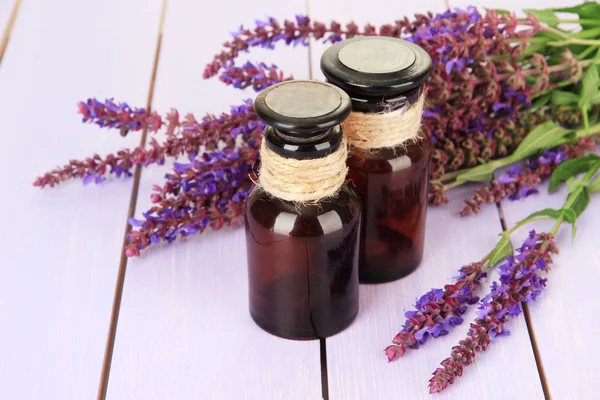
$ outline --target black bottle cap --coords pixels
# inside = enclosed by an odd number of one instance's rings
[[[295,80],[283,82],[272,86],[260,92],[255,101],[254,105],[257,116],[272,128],[265,129],[265,136],[266,142],[270,149],[285,157],[300,159],[324,157],[339,148],[342,138],[341,128],[337,127],[351,112],[351,104],[349,96],[342,90],[335,86],[324,82]]]
[[[321,59],[321,68],[328,81],[345,90],[351,95],[378,96],[396,95],[423,85],[428,76],[432,66],[432,60],[425,50],[410,42],[397,38],[374,36],[367,36],[354,38],[337,43],[326,50]]]

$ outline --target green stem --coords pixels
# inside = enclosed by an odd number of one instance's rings
[[[588,112],[587,106],[583,106],[581,110],[583,118],[584,125],[584,129],[587,131],[589,131],[590,127],[589,125]]]
[[[550,42],[547,43],[548,46],[553,47],[563,47],[568,46],[573,44],[584,45],[596,46],[600,46],[600,40],[592,40],[584,39],[570,38],[570,39],[562,41]]]
[[[491,251],[490,253],[489,253],[483,258],[482,259],[480,262],[482,263],[480,264],[485,264],[488,260],[490,257],[492,253]]]
[[[592,167],[586,174],[582,180],[585,182],[589,182],[595,174],[600,168],[600,161],[597,161]],[[562,208],[567,209],[572,206],[573,203],[577,197],[577,191],[570,194]],[[561,215],[557,220],[551,231],[552,234],[555,235],[563,221],[563,216]]]
[[[465,183],[465,181],[455,181],[448,184],[444,185],[444,190],[448,190],[456,187],[461,185]]]
[[[545,31],[553,34],[564,39],[570,39],[570,36],[567,34],[558,29],[553,28],[548,26],[545,26],[540,29],[543,31]]]
[[[568,80],[564,80],[560,82],[555,84],[550,88],[540,92],[531,95],[532,100],[551,92],[555,89],[564,87],[569,86],[574,84],[572,81]]]
[[[596,162],[592,167],[586,174],[583,179],[584,182],[589,182],[594,175],[600,168],[600,160]]]
[[[584,137],[588,137],[596,134],[600,134],[600,123],[591,126],[586,129],[578,130],[576,132],[576,137],[580,138]],[[586,114],[588,113],[584,113],[584,119]]]
[[[464,169],[460,170],[449,172],[443,175],[440,179],[441,182],[446,181],[454,178],[468,170],[469,169]]]
[[[577,58],[580,60],[584,60],[592,53],[596,50],[597,46],[589,46],[583,51],[581,53],[577,55]]]
[[[559,20],[559,23],[572,23],[579,24],[592,25],[596,25],[600,26],[600,20],[588,19],[577,19],[573,20]]]
[[[553,235],[557,235],[556,234],[561,225],[563,221],[563,217],[562,215],[557,219],[555,224],[551,230],[551,232]]]
[[[535,218],[529,219],[524,220],[516,224],[510,229],[505,232],[510,235],[511,234],[521,227],[531,222],[547,220],[552,219],[549,217],[540,216]]]

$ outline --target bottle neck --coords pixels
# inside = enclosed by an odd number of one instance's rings
[[[264,139],[268,148],[282,157],[290,158],[299,160],[320,158],[325,157],[339,149],[342,142],[343,137],[340,126],[338,125],[332,128],[321,131],[310,132],[310,135],[305,132],[300,134],[267,126],[264,132]]]
[[[351,98],[353,112],[372,113],[387,112],[397,110],[408,105],[409,106],[417,102],[423,91],[423,86],[420,86],[409,91],[400,93],[393,95],[373,97],[352,93],[349,93]]]

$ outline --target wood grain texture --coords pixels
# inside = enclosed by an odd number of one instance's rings
[[[0,64],[4,54],[9,41],[11,32],[17,17],[20,6],[20,0],[3,0],[0,4]]]
[[[108,391],[108,399],[304,399],[317,399],[321,397],[319,342],[298,342],[280,339],[263,332],[253,322],[248,313],[247,273],[244,230],[225,229],[215,233],[210,232],[169,245],[162,245],[143,253],[141,258],[128,261],[126,276]],[[237,3],[234,7],[206,7],[199,2],[169,0],[154,99],[154,107],[162,113],[175,106],[181,113],[192,112],[199,118],[207,111],[217,113],[229,110],[229,104],[240,104],[243,99],[256,96],[252,91],[243,92],[225,86],[215,78],[207,81],[202,80],[202,68],[220,48],[220,44],[242,23],[253,24],[255,17],[264,18],[265,12],[278,18],[293,18],[295,13],[305,13],[304,1],[282,3],[275,0],[263,0],[256,2]],[[265,51],[253,51],[247,58],[251,60],[273,62],[299,79],[308,77],[307,49],[287,49],[278,47],[277,53]],[[150,204],[149,199],[152,184],[163,182],[163,176],[169,169],[168,165],[163,168],[151,168],[143,171],[136,214],[140,215]]]
[[[3,123],[3,144],[0,148],[0,183],[3,188],[0,204],[3,214],[0,235],[0,342],[1,399],[90,399],[95,396],[101,364],[132,181],[111,182],[98,187],[82,187],[80,181],[41,191],[31,185],[37,175],[68,160],[97,152],[103,154],[121,147],[135,145],[137,138],[121,139],[117,132],[106,132],[92,126],[83,126],[75,113],[77,100],[92,96],[107,97],[111,96],[139,103],[145,102],[152,61],[160,2],[143,0],[108,0],[100,2],[26,0],[23,4],[0,70],[0,107]]]
[[[595,345],[600,327],[600,322],[595,317],[600,311],[600,298],[598,294],[598,283],[600,279],[600,250],[597,245],[600,234],[600,198],[593,194],[589,207],[577,223],[578,228],[575,243],[571,242],[571,227],[564,224],[555,239],[561,253],[554,257],[554,264],[548,276],[548,286],[539,300],[529,306],[531,322],[545,372],[550,393],[553,399],[590,399],[600,397],[597,381],[598,373],[600,369],[600,349]],[[560,191],[549,195],[545,186],[540,189],[541,193],[522,201],[504,202],[503,207],[506,223],[510,226],[541,208],[561,208],[567,196],[564,186]],[[513,235],[513,244],[518,247],[532,227],[539,232],[548,232],[554,224],[549,221],[529,225]]]

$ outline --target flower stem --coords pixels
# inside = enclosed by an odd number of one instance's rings
[[[584,182],[589,182],[595,174],[600,168],[600,161],[597,161],[592,167],[586,174],[582,180]],[[574,202],[577,197],[576,192],[573,192],[567,199],[562,209],[567,209],[572,206]],[[562,215],[557,218],[556,222],[551,231],[552,234],[555,235],[563,221],[563,217]]]
[[[540,30],[548,32],[553,34],[564,39],[571,39],[569,35],[565,33],[558,29],[547,26],[545,26],[540,29]]]
[[[576,57],[580,60],[584,60],[592,53],[596,50],[597,46],[589,46]]]
[[[441,182],[453,179],[454,178],[469,170],[470,169],[462,169],[460,170],[449,172],[443,175],[439,180]]]
[[[596,46],[600,46],[600,40],[592,40],[584,39],[570,38],[570,39],[562,41],[550,42],[547,43],[548,46],[553,47],[563,47],[568,46],[573,44],[584,45]]]
[[[576,131],[576,137],[580,138],[583,137],[588,137],[600,133],[600,123],[591,126],[587,128],[581,129]],[[585,116],[588,113],[584,113]]]
[[[510,235],[523,226],[528,224],[532,222],[547,220],[552,219],[549,217],[540,216],[535,218],[523,220],[513,226],[513,227],[506,231],[506,234]]]
[[[596,25],[600,26],[600,20],[588,19],[577,19],[571,20],[565,19],[567,20],[559,20],[559,23],[570,23],[590,25]]]
[[[448,184],[444,185],[444,190],[448,190],[459,186],[466,182],[467,181],[454,181]]]

